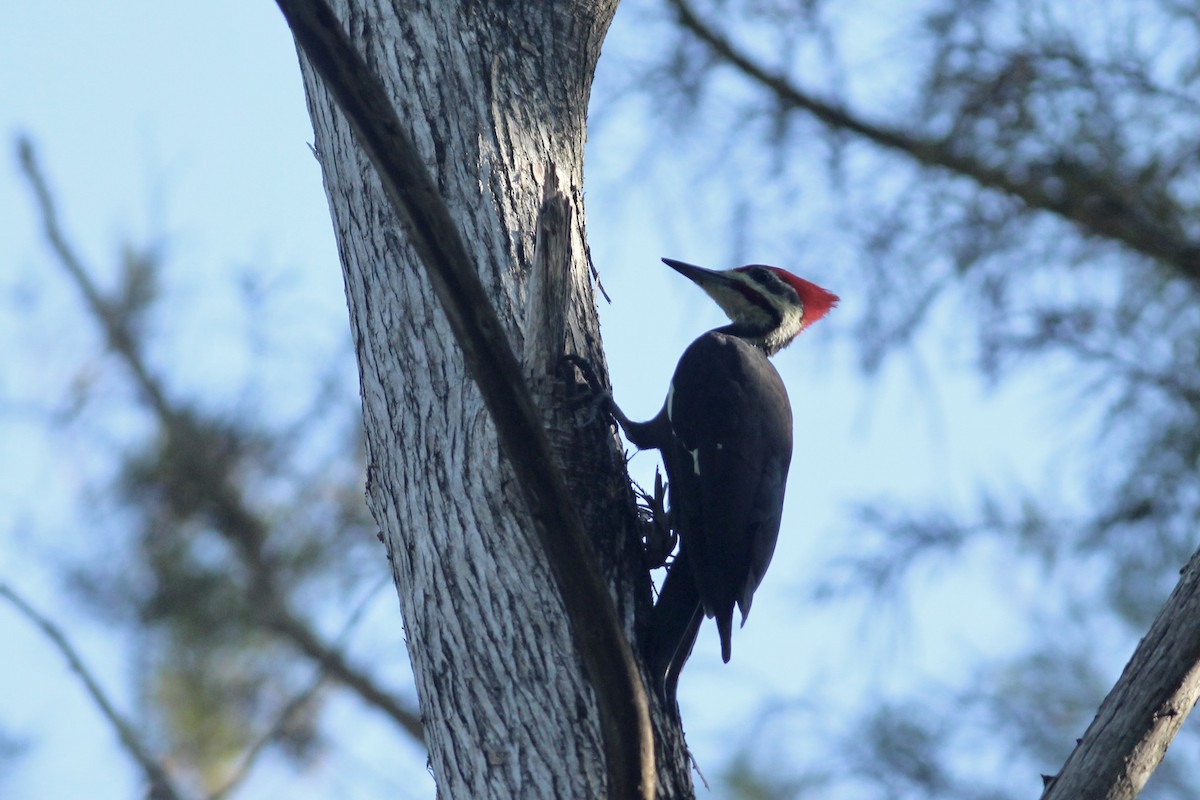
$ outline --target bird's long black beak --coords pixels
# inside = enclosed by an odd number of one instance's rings
[[[724,283],[728,280],[722,272],[716,271],[668,258],[662,258],[663,262],[701,287],[706,289],[714,285]]]

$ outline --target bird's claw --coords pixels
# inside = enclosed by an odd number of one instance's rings
[[[669,513],[665,507],[666,485],[656,468],[654,494],[638,489],[639,509],[645,533],[645,546],[644,551],[649,569],[653,569],[664,566],[678,543],[678,535],[673,532]]]
[[[575,369],[581,374],[591,394],[603,394],[607,391],[601,382],[595,369],[588,360],[574,353],[567,353],[560,358],[559,365],[566,375],[573,380]]]
[[[589,416],[602,416],[611,422],[612,416],[611,409],[612,401],[610,391],[602,384],[596,371],[589,361],[576,354],[568,353],[562,357],[559,364],[568,380],[572,382],[576,391],[569,401],[575,409],[587,408],[591,412]],[[576,369],[584,378],[584,385],[580,386],[574,379]]]

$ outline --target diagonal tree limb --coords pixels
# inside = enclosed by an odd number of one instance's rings
[[[348,662],[343,652],[320,638],[306,621],[299,619],[284,608],[269,611],[266,623],[282,634],[299,650],[320,666],[331,677],[339,683],[355,692],[363,701],[383,711],[402,727],[407,733],[420,743],[424,743],[424,731],[419,714],[405,706],[402,701],[383,689],[367,674]]]
[[[121,356],[132,373],[145,402],[153,408],[160,418],[171,417],[171,409],[160,386],[141,357],[140,349],[113,304],[108,301],[68,242],[59,222],[54,200],[39,166],[32,142],[26,136],[19,136],[17,142],[18,162],[35,196],[46,238],[64,268],[80,290],[88,308],[100,323],[110,349]]]
[[[604,743],[610,796],[616,798],[655,797],[654,746],[647,701],[640,672],[562,476],[551,456],[549,443],[505,331],[484,290],[454,220],[382,86],[348,40],[337,18],[322,0],[277,0],[298,44],[345,115],[360,146],[373,165],[435,291],[489,412],[504,452],[517,475],[541,548],[545,552],[565,607],[573,637],[595,693]]]
[[[773,94],[782,106],[804,111],[829,128],[854,134],[881,147],[901,154],[923,166],[939,169],[970,179],[983,188],[1014,198],[1031,210],[1048,212],[1067,220],[1085,234],[1118,242],[1135,251],[1175,267],[1187,280],[1200,284],[1200,241],[1189,239],[1183,232],[1137,205],[1121,187],[1073,162],[1029,165],[1030,177],[1018,177],[1008,170],[994,167],[956,148],[952,140],[922,137],[888,125],[872,121],[841,104],[822,99],[798,87],[785,76],[761,64],[698,15],[689,0],[665,0],[675,11],[681,25],[726,63]]]
[[[208,796],[207,800],[223,800],[236,790],[249,775],[254,765],[263,752],[285,732],[293,716],[302,710],[328,681],[330,669],[326,663],[318,666],[308,686],[292,698],[277,715],[274,722],[242,756],[238,764],[224,784]],[[352,630],[358,625],[371,600],[386,583],[387,575],[365,594],[343,625],[333,644],[337,651],[342,651]],[[413,734],[415,738],[421,739],[420,728]]]
[[[308,685],[288,701],[265,732],[242,755],[232,774],[219,788],[208,795],[206,800],[224,800],[248,778],[254,765],[267,748],[284,734],[293,717],[307,706],[326,683],[328,677],[325,669],[319,669]]]
[[[122,746],[139,765],[150,784],[150,790],[146,795],[163,800],[180,800],[183,796],[176,787],[164,767],[151,753],[147,745],[141,740],[135,727],[127,720],[116,709],[87,666],[63,633],[53,622],[39,612],[5,582],[0,581],[0,597],[4,597],[27,619],[37,627],[65,658],[70,668],[79,678],[88,694],[117,735]]]
[[[196,484],[215,488],[207,499],[216,530],[235,546],[235,550],[251,573],[261,622],[283,636],[290,644],[320,666],[334,680],[359,695],[369,705],[384,713],[417,741],[425,741],[419,713],[382,688],[367,673],[350,663],[338,648],[324,641],[309,622],[295,615],[277,584],[274,569],[262,550],[267,534],[262,522],[246,504],[238,491],[232,486],[229,475],[217,472],[211,460],[192,459],[193,467],[209,471],[199,477]],[[142,401],[152,410],[172,446],[186,448],[208,434],[202,423],[168,398],[165,390],[144,359],[135,339],[129,334],[113,304],[105,296],[64,234],[53,199],[29,138],[20,137],[17,145],[20,166],[34,193],[46,238],[63,268],[78,287],[93,318],[101,324],[109,347],[130,370]]]
[[[1178,583],[1085,733],[1057,776],[1051,779],[1041,800],[1070,800],[1089,797],[1098,800],[1131,800],[1138,795],[1200,696],[1200,552],[1195,553],[1183,570]]]

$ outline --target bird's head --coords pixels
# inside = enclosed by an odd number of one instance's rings
[[[744,339],[772,355],[788,345],[800,332],[826,315],[838,302],[838,296],[781,268],[762,265],[750,265],[722,271],[710,270],[664,257],[663,262],[697,284],[718,304],[731,320],[731,324],[719,330]]]

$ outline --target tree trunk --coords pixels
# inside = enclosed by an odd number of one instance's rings
[[[485,408],[415,255],[342,115],[302,55],[301,64],[341,257],[360,375],[368,450],[368,503],[384,534],[401,605],[435,780],[445,797],[603,797],[609,794],[596,708],[543,554],[524,532],[532,525]],[[602,425],[579,431],[546,376],[565,347],[602,367],[602,354],[589,273],[582,212],[582,166],[586,111],[593,70],[615,4],[436,2],[417,8],[336,3],[335,10],[355,46],[384,83],[457,222],[516,352],[525,349],[526,299],[544,183],[556,171],[566,196],[563,238],[567,244],[565,341],[547,353],[525,351],[550,425],[550,433],[631,640],[650,599],[621,458]],[[690,796],[691,787],[679,729],[654,705],[660,797]],[[542,293],[528,299],[540,319]]]

